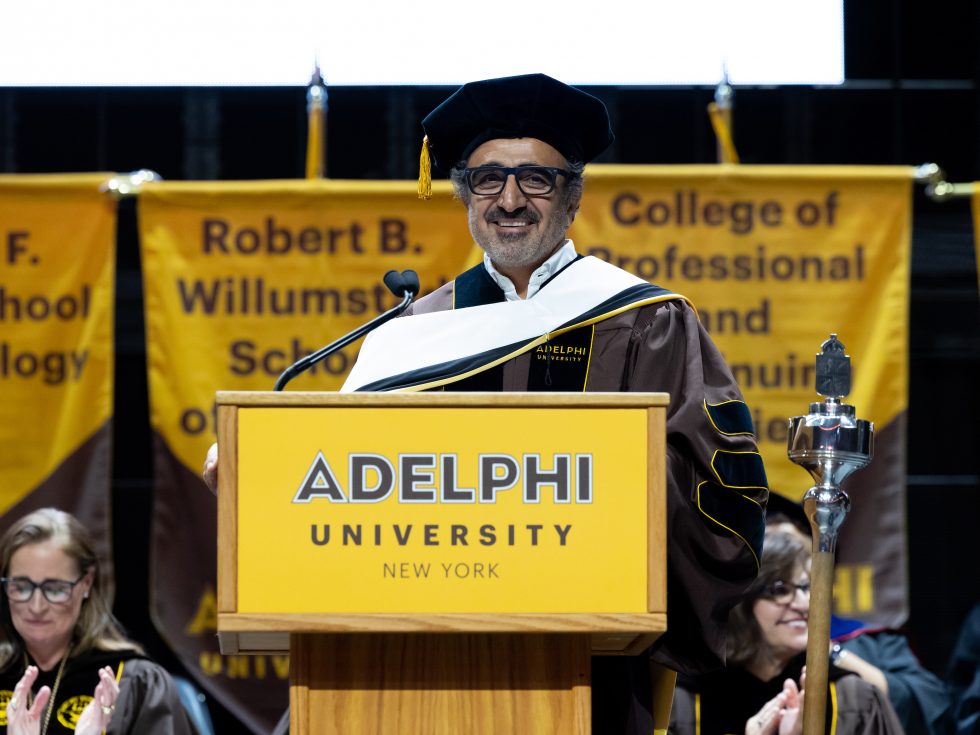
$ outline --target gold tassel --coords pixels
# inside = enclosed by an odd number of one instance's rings
[[[430,200],[432,195],[431,174],[431,166],[428,139],[427,134],[423,139],[420,157],[418,188],[418,198],[426,200]]]

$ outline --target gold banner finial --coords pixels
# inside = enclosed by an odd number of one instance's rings
[[[315,67],[307,91],[308,134],[306,164],[306,179],[317,179],[326,177],[326,121],[328,95],[326,86],[321,75],[318,60],[315,60]]]

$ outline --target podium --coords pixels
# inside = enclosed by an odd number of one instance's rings
[[[218,635],[222,654],[290,653],[291,733],[591,733],[591,656],[640,654],[666,629],[665,394],[369,393],[219,392]]]

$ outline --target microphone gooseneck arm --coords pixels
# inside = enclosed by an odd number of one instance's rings
[[[413,271],[407,271],[403,274],[396,271],[390,271],[385,275],[384,282],[395,295],[402,296],[402,300],[398,305],[313,353],[297,361],[285,369],[275,383],[273,391],[282,391],[291,380],[314,365],[321,360],[351,343],[405,311],[411,303],[419,289],[418,278]]]

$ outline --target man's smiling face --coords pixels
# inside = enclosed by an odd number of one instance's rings
[[[549,195],[528,197],[520,190],[514,177],[510,175],[500,195],[482,196],[467,192],[468,217],[471,234],[498,269],[533,269],[545,261],[565,240],[579,203],[577,196],[570,197],[563,177],[559,176],[554,190]],[[469,168],[493,165],[508,167],[535,165],[568,169],[567,161],[555,148],[535,138],[492,139],[477,147],[466,161]]]

